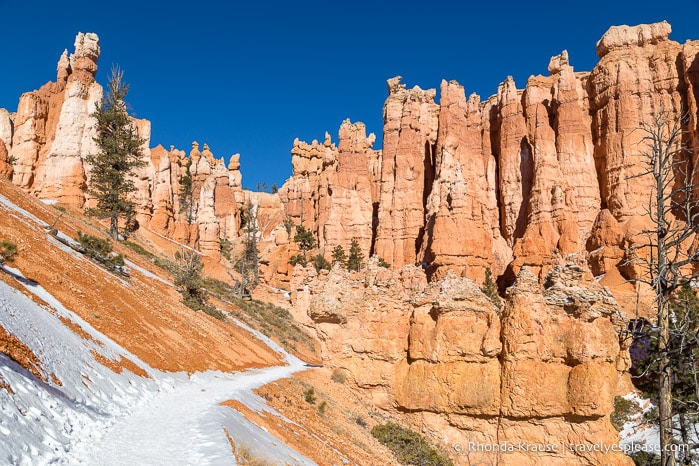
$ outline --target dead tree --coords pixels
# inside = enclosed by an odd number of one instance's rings
[[[684,124],[686,119],[661,111],[648,123],[643,123],[639,129],[644,135],[641,141],[645,148],[641,155],[646,169],[633,178],[652,176],[653,180],[647,208],[645,213],[653,226],[641,232],[645,240],[628,248],[627,255],[630,263],[639,267],[642,272],[637,280],[646,283],[654,292],[657,323],[654,335],[657,339],[653,355],[654,361],[657,365],[657,383],[656,394],[658,399],[661,460],[662,466],[674,466],[676,459],[672,449],[677,442],[673,432],[673,367],[677,367],[673,357],[673,338],[684,338],[675,332],[676,314],[671,304],[678,290],[691,282],[694,277],[691,269],[699,259],[699,250],[696,243],[696,234],[699,230],[699,189],[696,165],[684,143]]]

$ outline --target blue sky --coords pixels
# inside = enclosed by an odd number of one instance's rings
[[[281,185],[291,174],[290,151],[295,136],[302,140],[322,139],[327,130],[336,143],[338,126],[345,118],[366,123],[369,131],[377,133],[376,149],[382,145],[382,107],[387,95],[386,79],[400,74],[408,87],[438,88],[442,79],[455,80],[484,99],[496,92],[498,84],[511,74],[521,89],[530,75],[546,74],[550,57],[567,48],[572,66],[579,71],[590,71],[597,62],[595,43],[611,25],[632,25],[666,20],[674,27],[670,38],[679,42],[699,39],[699,0],[551,2],[483,2],[478,6],[463,2],[392,2],[357,0],[343,2],[297,1],[226,2],[202,0],[195,2],[104,1],[24,2],[0,0],[2,59],[0,70],[0,106],[15,112],[20,94],[55,79],[56,62],[65,47],[72,51],[77,32],[97,32],[102,49],[97,80],[105,86],[111,64],[119,64],[131,86],[128,100],[136,116],[152,121],[152,146],[160,144],[189,151],[192,140],[208,144],[218,158],[240,152],[244,186],[254,189],[258,182]]]

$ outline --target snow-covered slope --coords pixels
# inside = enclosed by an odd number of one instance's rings
[[[269,457],[294,464],[313,464],[220,403],[229,399],[250,400],[249,390],[306,367],[302,362],[288,355],[289,365],[238,373],[211,371],[189,375],[182,373],[166,373],[154,370],[124,349],[119,347],[55,301],[54,306],[41,305],[5,283],[0,282],[0,325],[23,342],[39,360],[42,380],[4,354],[0,354],[0,375],[6,388],[0,390],[0,433],[4,441],[0,442],[0,462],[8,464],[32,465],[54,463],[87,464],[164,464],[233,464],[232,451],[223,428],[240,443],[270,443]],[[113,361],[126,357],[147,373],[147,377],[141,377],[128,370],[116,373],[99,362],[95,354]],[[46,301],[54,300],[38,284],[25,284],[27,288]],[[67,318],[90,336],[84,339],[63,323]],[[17,269],[9,271],[19,276]]]
[[[47,234],[44,228],[51,214],[23,199],[9,199],[0,193],[0,240],[10,239],[20,244],[20,254],[16,264],[0,266],[0,465],[80,464],[85,465],[210,465],[236,464],[229,439],[268,452],[265,457],[288,464],[313,464],[222,403],[233,398],[244,403],[257,399],[249,391],[266,383],[305,368],[304,363],[288,355],[270,341],[233,321],[220,322],[182,307],[168,279],[146,268],[147,263],[126,262],[132,273],[128,281],[110,274]],[[59,231],[61,239],[68,242],[71,236]],[[186,371],[166,369],[170,367],[186,367]]]

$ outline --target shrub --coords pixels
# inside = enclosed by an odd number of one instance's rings
[[[641,411],[640,410],[640,406],[635,401],[624,398],[618,395],[614,400],[614,411],[610,416],[610,420],[613,426],[617,431],[621,431],[625,423],[629,421],[631,416]]]
[[[316,271],[316,272],[320,272],[320,270],[324,270],[322,269],[328,270],[331,268],[331,264],[326,260],[323,254],[318,254],[312,258],[312,262]]]
[[[304,267],[308,266],[307,265],[307,261],[305,257],[303,255],[299,254],[300,255],[295,255],[291,256],[289,260],[289,264],[293,266],[299,264]]]
[[[304,393],[304,400],[310,404],[315,404],[316,400],[315,392],[313,388],[314,387],[309,387]]]
[[[390,263],[386,262],[383,258],[379,257],[378,260],[378,266],[386,268],[390,268],[391,267]]]
[[[659,455],[649,452],[644,451],[640,451],[632,454],[630,456],[636,466],[661,466],[660,458]]]
[[[123,265],[125,265],[124,258],[121,254],[112,254],[111,242],[109,240],[82,233],[81,231],[78,231],[78,241],[82,248],[81,252],[111,271],[116,271],[124,275]]]
[[[273,464],[271,461],[252,452],[252,450],[246,445],[236,445],[235,452],[236,462],[241,465],[254,466],[272,466]]]
[[[16,244],[10,241],[2,240],[4,241],[0,241],[0,265],[2,265],[6,262],[13,262],[18,250]]]
[[[364,419],[360,416],[357,416],[355,419],[356,424],[360,426],[360,427],[367,428],[368,426],[368,425]]]
[[[320,404],[318,407],[318,413],[322,416],[324,415],[327,408],[327,403],[324,401],[320,403]]]
[[[341,369],[337,368],[333,371],[333,372],[331,376],[331,380],[335,382],[340,384],[344,384],[346,380],[346,378]]]
[[[498,288],[496,283],[493,278],[492,271],[488,268],[486,268],[485,273],[485,279],[483,284],[481,290],[490,300],[494,304],[499,308],[501,304],[501,299],[498,293]]]
[[[435,466],[453,466],[453,462],[443,453],[441,453],[431,446],[427,440],[417,433],[411,430],[394,423],[390,422],[388,423],[374,426],[371,430],[371,434],[381,443],[385,445],[390,449],[401,464],[408,465]]]
[[[208,296],[203,287],[203,280],[201,274],[203,266],[201,262],[201,257],[197,252],[183,248],[183,250],[176,253],[175,258],[177,262],[177,267],[174,272],[174,284],[182,294],[184,304],[190,308],[196,311],[202,310],[207,314],[220,320],[224,320],[225,316],[222,312],[208,303]]]
[[[110,241],[105,239],[82,233],[81,231],[78,231],[78,241],[87,251],[86,253],[91,256],[104,256],[109,255],[112,251],[112,249]]]

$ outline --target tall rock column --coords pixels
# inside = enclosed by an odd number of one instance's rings
[[[645,135],[639,128],[642,123],[649,123],[660,111],[669,112],[671,117],[678,116],[683,104],[677,63],[683,46],[668,39],[671,29],[670,25],[665,21],[648,25],[611,27],[598,42],[597,51],[600,61],[590,74],[588,89],[590,94],[595,146],[595,158],[602,181],[602,204],[620,221],[628,220],[632,216],[643,216],[648,204],[652,181],[651,176],[633,177],[646,169],[641,154],[646,149],[642,139]]]
[[[499,148],[498,159],[499,178],[500,184],[501,226],[503,235],[509,245],[513,245],[516,238],[522,237],[527,226],[527,209],[533,176],[532,148],[528,138],[528,134],[522,106],[522,95],[516,88],[514,79],[510,76],[499,86],[498,93]]]
[[[389,95],[384,106],[384,132],[381,174],[381,190],[378,215],[378,224],[375,253],[396,267],[415,263],[423,258],[418,258],[418,252],[422,243],[425,225],[426,202],[434,177],[434,147],[437,137],[439,107],[434,102],[436,91],[432,89],[425,91],[416,86],[408,91],[400,82],[402,77],[396,77],[388,80]]]
[[[524,92],[524,112],[534,168],[534,174],[527,209],[527,225],[523,236],[516,240],[513,252],[515,256],[513,266],[515,274],[522,265],[529,265],[543,278],[550,267],[558,262],[561,257],[584,252],[585,243],[600,206],[599,189],[593,157],[593,146],[589,129],[590,119],[587,115],[582,84],[586,74],[577,77],[569,65],[567,51],[553,58],[549,66],[550,76],[530,77]]]
[[[317,222],[319,246],[328,258],[334,246],[340,245],[347,251],[353,238],[357,240],[366,258],[370,253],[373,234],[372,224],[373,210],[372,187],[370,168],[370,162],[374,157],[374,152],[371,148],[375,139],[374,134],[366,135],[366,126],[362,123],[351,123],[349,119],[343,122],[339,130],[339,139],[336,163],[326,167],[323,171],[320,179]]]
[[[435,156],[435,180],[427,201],[427,223],[420,256],[429,264],[428,270],[433,278],[442,278],[448,269],[473,279],[482,280],[486,268],[492,268],[499,245],[507,247],[499,232],[494,172],[488,168],[494,166],[494,159],[490,151],[489,134],[484,131],[480,100],[475,94],[466,100],[464,88],[454,81],[450,82],[442,81],[438,132]],[[496,261],[497,274],[505,267],[504,261]]]
[[[59,62],[58,79],[68,72],[65,97],[61,105],[53,139],[47,136],[45,159],[37,164],[35,184],[31,189],[40,197],[46,199],[54,199],[64,203],[80,207],[84,206],[87,176],[83,161],[85,156],[99,150],[93,139],[96,135],[96,121],[91,116],[102,97],[103,91],[101,86],[94,81],[100,52],[99,39],[95,33],[78,33],[75,43],[75,52],[70,56],[69,65],[65,70],[65,61]],[[48,126],[47,133],[52,128]]]
[[[508,465],[537,464],[581,465],[585,464],[626,465],[634,463],[619,451],[604,452],[571,449],[568,445],[618,444],[618,433],[609,422],[620,371],[628,370],[628,353],[620,348],[617,332],[624,323],[613,321],[617,311],[616,302],[609,291],[598,284],[584,269],[569,264],[564,267],[556,267],[548,274],[543,290],[538,279],[526,267],[521,270],[514,286],[510,289],[502,317],[502,331],[503,351],[499,358],[502,364],[500,420],[498,427],[498,442],[550,445],[558,444],[556,451],[535,452],[518,450],[500,454],[497,464]]]

